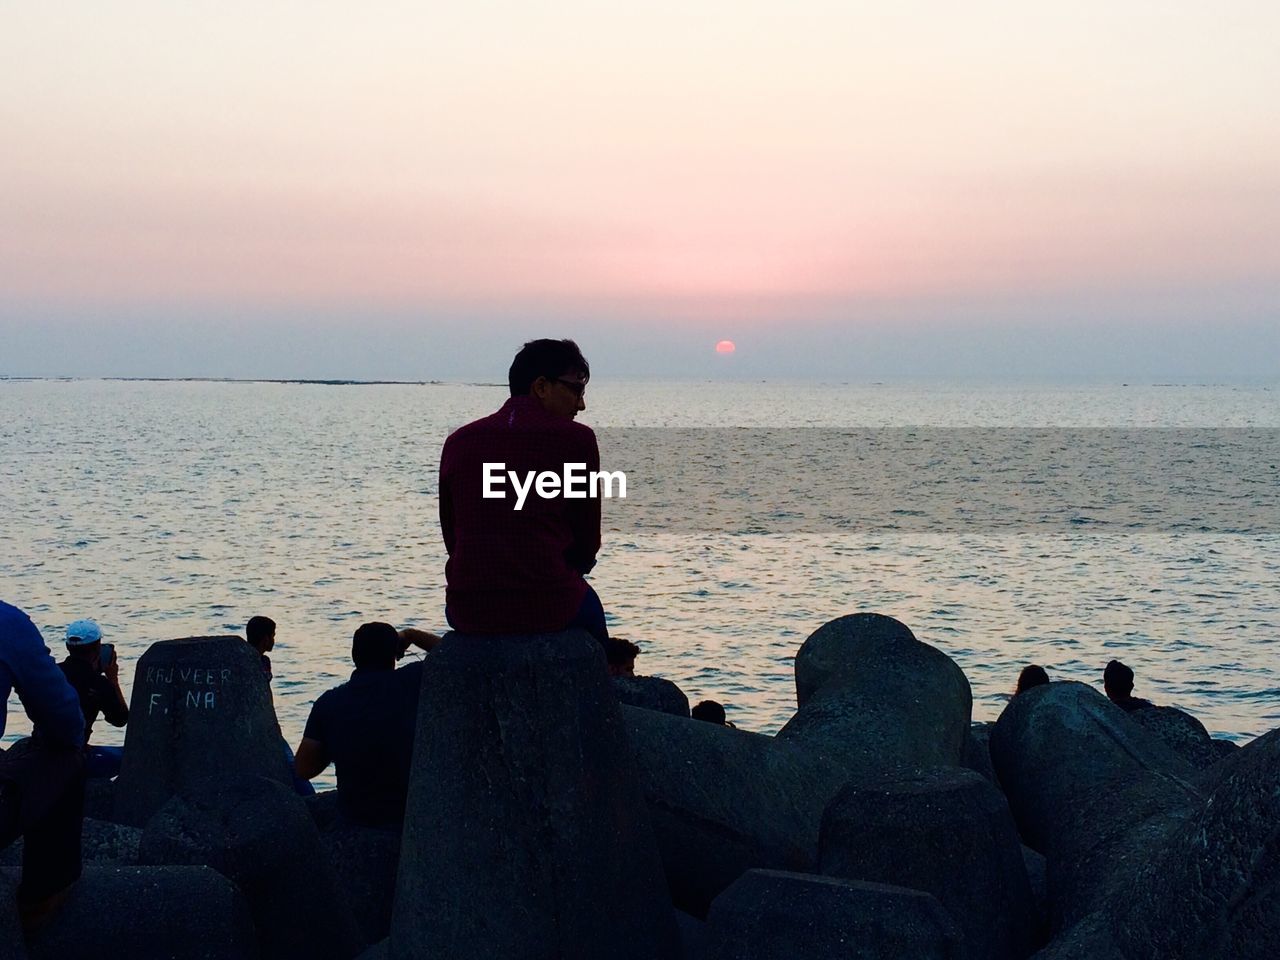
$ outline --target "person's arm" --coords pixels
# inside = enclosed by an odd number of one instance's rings
[[[405,627],[398,632],[403,646],[402,653],[407,651],[410,646],[416,646],[426,652],[431,652],[442,640],[441,636],[412,627]]]
[[[441,455],[438,483],[438,505],[441,530],[447,553],[452,556],[456,541],[454,527],[454,511],[450,486],[450,473],[449,469],[450,453],[447,440]]]
[[[35,735],[50,744],[78,749],[84,745],[85,722],[80,708],[78,695],[45,646],[39,631],[26,615],[20,613],[0,621],[0,628],[6,635],[0,639],[0,655],[4,656],[16,691],[33,726]]]
[[[103,672],[101,688],[99,692],[100,708],[103,716],[112,726],[121,727],[128,723],[129,713],[128,704],[119,685],[119,667],[118,658],[114,656]]]
[[[298,777],[306,780],[310,780],[317,776],[330,764],[322,742],[304,735],[294,755],[294,770]]]
[[[313,704],[305,726],[302,739],[294,755],[294,770],[296,775],[305,780],[309,780],[320,774],[329,764],[330,760],[325,747],[325,728],[332,701],[326,692]]]
[[[566,560],[579,572],[585,575],[594,567],[601,544],[601,497],[592,496],[588,495],[585,499],[564,500],[567,505],[567,516],[574,541],[566,552]],[[592,432],[589,437],[589,446],[582,456],[588,475],[600,469],[599,451],[595,437]]]

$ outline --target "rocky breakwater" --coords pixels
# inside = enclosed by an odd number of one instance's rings
[[[147,678],[145,656],[133,707],[151,727],[129,737],[125,761],[132,780],[95,798],[95,813],[119,809],[143,830],[98,822],[85,832],[106,860],[89,868],[72,902],[27,948],[34,960],[113,956],[353,958],[363,942],[383,937],[368,957],[488,957],[785,960],[800,956],[1022,960],[1044,942],[1024,863],[1046,862],[1051,938],[1037,960],[1197,960],[1280,957],[1280,730],[1198,771],[1164,718],[1150,730],[1083,683],[1053,683],[1016,696],[990,731],[992,779],[961,767],[983,759],[969,730],[969,686],[956,664],[891,618],[862,614],[831,621],[809,637],[796,658],[797,713],[777,737],[769,737],[619,703],[598,645],[581,632],[521,637],[448,637],[425,664],[412,780],[404,831],[396,836],[336,826],[323,797],[305,806],[285,787],[278,732],[256,659],[242,641],[157,644],[170,661],[188,648],[226,656]],[[218,680],[211,713],[222,689],[247,689],[223,724],[169,717],[188,700],[183,668]],[[202,769],[186,766],[181,755],[202,750],[218,762]],[[118,909],[122,923],[100,929],[102,909]],[[0,908],[0,935],[17,919]]]

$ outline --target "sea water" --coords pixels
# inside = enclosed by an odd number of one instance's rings
[[[637,672],[671,678],[694,700],[716,698],[739,727],[773,733],[795,710],[791,659],[807,635],[833,617],[864,610],[894,615],[961,664],[973,687],[975,720],[998,716],[1023,664],[1040,662],[1054,678],[1099,683],[1104,664],[1117,657],[1135,668],[1137,695],[1190,710],[1216,735],[1247,741],[1280,721],[1280,565],[1279,388],[1202,385],[1033,386],[601,381],[590,386],[583,421],[598,430],[605,469],[627,468],[630,499],[604,503],[604,544],[591,580],[605,603],[612,632],[640,644]],[[92,616],[118,651],[126,694],[137,658],[154,641],[189,635],[240,634],[249,616],[266,613],[278,622],[273,693],[284,736],[296,746],[315,697],[350,675],[350,634],[368,619],[443,631],[444,555],[437,519],[436,476],[440,446],[451,429],[498,408],[507,393],[501,385],[0,380],[0,597],[28,611],[59,659],[66,623]],[[1162,468],[1170,447],[1213,451],[1213,464],[1191,455],[1179,473]],[[15,696],[6,741],[28,731]],[[121,743],[124,734],[98,721],[95,742]],[[1043,448],[1006,469],[1010,446]],[[991,490],[1015,497],[1011,508],[992,502]]]

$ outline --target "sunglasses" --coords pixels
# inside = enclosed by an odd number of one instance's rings
[[[581,398],[584,394],[587,384],[586,382],[578,381],[565,378],[557,378],[557,382],[561,383],[567,387],[574,393],[576,397]]]

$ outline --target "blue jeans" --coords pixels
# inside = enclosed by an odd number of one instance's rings
[[[575,617],[567,624],[566,629],[580,628],[585,630],[602,643],[610,639],[601,600],[592,587],[588,583],[583,600]]]
[[[601,601],[591,585],[587,583],[586,591],[577,613],[562,629],[584,629],[602,643],[609,639],[607,626]],[[446,608],[446,619],[450,627],[456,630],[457,628],[447,607]]]
[[[89,779],[110,779],[116,777],[120,772],[123,756],[123,747],[103,746],[90,746],[87,751],[84,767],[85,776]]]
[[[310,781],[304,779],[297,775],[294,769],[294,753],[286,741],[282,738],[281,742],[295,794],[302,797],[313,796],[317,793]]]

